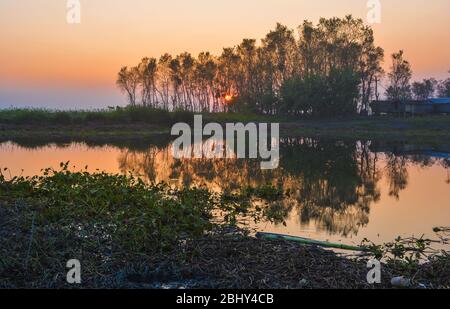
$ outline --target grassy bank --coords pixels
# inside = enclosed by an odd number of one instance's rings
[[[284,123],[281,125],[282,135],[287,136],[333,137],[367,140],[378,140],[396,142],[408,141],[418,143],[422,143],[440,145],[450,145],[450,115],[434,115],[436,116],[410,117],[395,117],[391,116],[371,117],[363,117],[347,119],[329,120],[310,120]]]
[[[278,201],[284,195],[274,187],[246,188],[234,193],[213,194],[202,188],[173,190],[163,185],[150,185],[130,176],[68,171],[67,164],[61,164],[61,170],[44,170],[43,176],[11,178],[0,175],[0,287],[60,288],[69,287],[65,281],[66,261],[76,258],[82,263],[82,288],[89,288],[180,288],[373,288],[366,281],[367,270],[365,259],[352,259],[340,257],[333,253],[314,247],[280,241],[259,240],[249,236],[248,231],[236,227],[239,218],[246,217],[255,220],[268,217],[263,207],[254,207],[253,201],[269,202]],[[403,275],[432,287],[449,287],[450,266],[448,253],[437,255],[424,264],[419,264],[407,253],[421,253],[427,246],[426,242],[418,241],[412,246],[397,242],[393,245],[382,246],[368,245],[369,253],[381,257],[386,253],[396,255],[394,262],[383,266],[383,283],[377,287],[390,287],[389,281],[392,276]]]
[[[189,112],[172,112],[138,107],[96,111],[55,111],[22,109],[0,110],[0,139],[19,138],[69,138],[80,139],[84,138],[111,139],[146,139],[156,134],[168,134],[172,125],[178,122],[192,123],[194,114]],[[248,114],[224,113],[203,114],[203,123],[212,122],[224,123],[229,122],[281,122],[281,136],[329,136],[368,139],[380,138],[393,140],[408,139],[423,140],[428,142],[433,141],[437,143],[448,142],[450,135],[450,116],[441,115],[417,117],[356,117],[333,119],[297,119],[290,117],[284,117]]]
[[[81,110],[75,111],[64,111],[40,109],[10,109],[0,110],[0,123],[6,125],[31,125],[54,126],[93,125],[131,125],[135,124],[167,127],[179,122],[193,123],[193,119],[194,113],[185,111],[175,111],[171,112],[160,109],[156,109],[138,106],[134,107],[122,107],[112,108],[108,110],[99,110],[85,111]],[[204,120],[208,122],[226,122],[268,121],[271,119],[286,120],[286,118],[276,118],[262,115],[233,113],[204,113]]]

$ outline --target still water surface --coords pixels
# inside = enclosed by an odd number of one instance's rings
[[[261,171],[259,162],[251,160],[174,160],[169,139],[156,142],[119,144],[89,143],[80,142],[31,144],[24,142],[0,142],[0,168],[8,167],[12,175],[31,175],[40,174],[41,169],[47,167],[58,168],[60,162],[67,161],[76,169],[83,169],[86,165],[90,171],[100,170],[115,173],[132,172],[150,182],[166,182],[173,186],[206,186],[212,191],[235,190],[243,186],[259,186],[269,184],[280,186],[290,196],[276,206],[283,215],[281,221],[274,223],[264,222],[252,223],[252,227],[260,231],[274,232],[358,245],[365,238],[378,242],[390,241],[399,236],[432,236],[432,228],[438,226],[450,226],[450,150],[410,144],[389,144],[366,141],[321,140],[305,138],[284,138],[281,144],[280,168],[272,171]]]

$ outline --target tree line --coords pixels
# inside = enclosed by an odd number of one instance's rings
[[[322,18],[316,25],[306,20],[299,26],[297,32],[283,25],[279,24],[262,39],[259,45],[255,39],[244,39],[238,46],[225,48],[220,56],[215,56],[208,52],[202,52],[196,57],[187,52],[174,56],[167,53],[158,58],[144,57],[136,67],[122,67],[117,77],[117,85],[127,96],[130,105],[141,104],[148,107],[170,110],[184,110],[196,112],[221,112],[228,111],[272,114],[325,116],[330,115],[345,115],[369,111],[369,103],[375,99],[379,100],[379,88],[384,72],[381,65],[384,57],[384,49],[375,45],[373,30],[360,19],[356,19],[349,15],[343,18]],[[387,90],[386,96],[406,96],[406,85],[411,80],[409,63],[403,59],[403,51],[394,57],[393,71],[388,75],[393,88]],[[447,80],[447,91],[450,84]]]
[[[391,70],[388,74],[388,79],[389,85],[386,91],[386,96],[388,100],[395,101],[401,101],[414,99],[420,101],[425,100],[434,96],[443,97],[450,97],[450,78],[440,81],[433,78],[426,78],[421,81],[418,81],[411,83],[412,73],[411,65],[405,58],[402,50],[392,55],[392,63]]]

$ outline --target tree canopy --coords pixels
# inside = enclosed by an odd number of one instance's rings
[[[218,112],[229,111],[268,114],[301,115],[345,115],[369,111],[369,102],[379,97],[378,87],[384,73],[381,65],[384,57],[384,49],[375,45],[373,30],[360,19],[355,19],[350,15],[343,18],[321,18],[316,26],[307,20],[295,30],[279,24],[262,39],[259,45],[256,39],[245,39],[237,46],[224,48],[221,54],[216,56],[208,52],[202,52],[196,57],[186,52],[174,56],[166,53],[158,59],[147,57],[134,67],[123,67],[118,74],[117,86],[127,94],[128,101],[132,105],[141,104],[149,107],[170,110],[184,110],[196,112]],[[410,63],[404,59],[403,50],[392,56],[393,62],[391,72],[387,75],[390,83],[385,94],[388,98],[394,100],[408,99],[412,97],[412,89],[416,97],[423,98],[436,89],[443,94],[448,93],[450,83],[430,84],[428,80],[425,85],[418,83],[411,88],[410,82],[412,74]]]

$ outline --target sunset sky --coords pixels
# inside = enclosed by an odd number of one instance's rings
[[[295,29],[305,18],[317,23],[319,17],[343,16],[349,14],[366,19],[368,9],[366,0],[167,0],[81,0],[81,24],[70,25],[66,21],[66,0],[0,0],[0,108],[15,106],[27,106],[76,109],[125,104],[125,100],[115,88],[116,72],[124,65],[135,65],[144,56],[158,57],[165,52],[174,54],[186,51],[196,54],[205,49],[218,55],[224,47],[237,45],[244,38],[261,38],[279,22]],[[450,61],[450,0],[382,0],[382,23],[374,26],[377,42],[386,52],[385,67],[389,66],[388,55],[402,48],[412,65],[415,79],[433,76],[440,79],[449,77]]]

